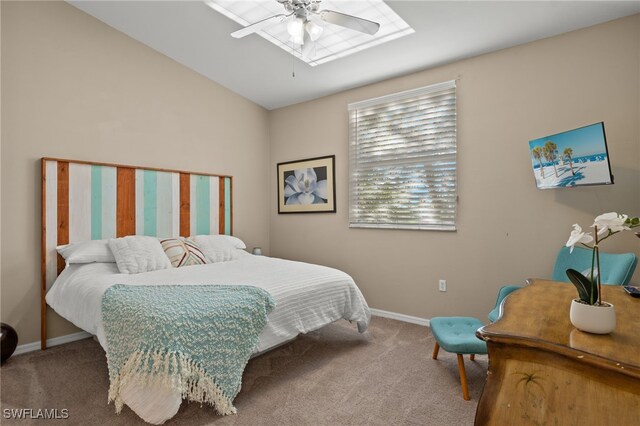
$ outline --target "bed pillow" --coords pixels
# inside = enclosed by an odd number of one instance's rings
[[[219,240],[225,241],[233,245],[236,249],[240,249],[242,250],[246,249],[246,244],[240,239],[236,237],[228,235],[197,235],[189,237],[190,240],[192,240],[196,237],[204,237],[209,238],[215,241],[221,241]]]
[[[238,259],[237,247],[229,241],[217,235],[198,235],[196,236],[189,237],[189,240],[194,241],[201,249],[209,263],[218,263]]]
[[[91,240],[63,245],[56,247],[57,252],[64,258],[67,264],[101,263],[115,263],[116,261],[106,239],[104,240]]]
[[[154,237],[144,236],[128,236],[123,238],[109,239],[109,246],[115,258],[120,273],[127,274],[133,274],[158,270],[171,268],[172,265],[164,251],[158,239]]]
[[[173,267],[180,267],[207,264],[206,257],[198,245],[194,242],[181,237],[160,240],[161,245],[166,255],[169,259]]]
[[[212,237],[217,237],[222,239],[225,240],[230,243],[237,249],[242,249],[242,250],[246,249],[246,244],[240,239],[236,237],[228,235],[216,235]]]

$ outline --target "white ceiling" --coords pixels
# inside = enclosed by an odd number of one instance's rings
[[[337,92],[462,59],[544,38],[640,12],[640,1],[528,1],[506,2],[460,1],[391,1],[386,3],[417,31],[410,35],[313,68],[255,34],[241,39],[234,39],[228,34],[242,27],[199,1],[73,1],[69,3],[135,39],[269,110],[321,97]]]

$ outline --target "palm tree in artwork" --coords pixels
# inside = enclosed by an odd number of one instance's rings
[[[563,152],[563,156],[569,161],[572,174],[573,175],[575,175],[574,168],[573,170],[572,156],[573,152],[572,148],[568,147],[566,148],[565,148]]]
[[[557,154],[557,145],[553,142],[549,140],[545,143],[543,152],[546,152],[545,157],[549,161],[551,161],[554,168],[554,172],[557,179],[558,176],[556,164]]]
[[[532,149],[532,154],[534,158],[538,160],[540,167],[541,178],[543,179],[545,178],[544,173],[544,169],[542,161],[542,148],[538,146],[537,146]]]
[[[549,151],[547,147],[545,146],[543,146],[541,150],[542,154],[542,155],[546,161],[551,161],[551,159]]]

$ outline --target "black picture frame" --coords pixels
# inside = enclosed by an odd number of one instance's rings
[[[335,162],[335,155],[334,155],[277,163],[277,178],[278,214],[313,213],[336,213]]]

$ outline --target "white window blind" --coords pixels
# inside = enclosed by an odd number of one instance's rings
[[[457,197],[456,178],[456,91],[455,80],[431,86],[360,102],[349,104],[350,124],[350,227],[449,230],[455,230]]]

